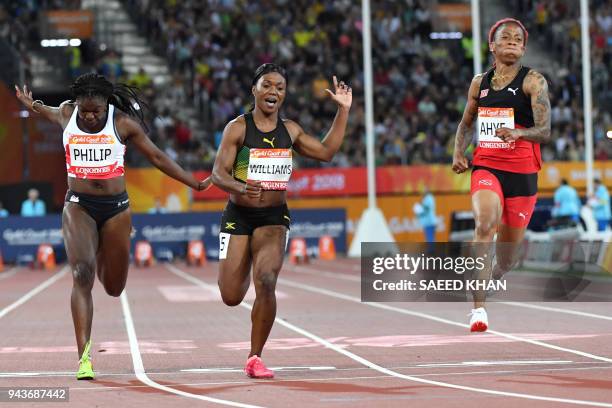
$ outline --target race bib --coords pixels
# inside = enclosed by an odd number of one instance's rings
[[[231,237],[231,234],[223,232],[220,232],[219,237],[219,260],[223,260],[227,258],[227,254]]]
[[[112,165],[116,162],[117,152],[117,147],[113,136],[107,135],[72,135],[69,139],[69,149],[72,166],[84,166],[99,167]]]
[[[250,152],[247,178],[254,181],[260,181],[261,185],[264,190],[286,190],[292,171],[292,153],[291,149],[250,149]]]
[[[501,108],[479,107],[477,124],[478,128],[478,145],[480,148],[497,149],[508,148],[513,149],[514,143],[505,142],[495,136],[496,129],[503,127],[513,129],[515,128],[514,119],[514,113],[513,108]]]

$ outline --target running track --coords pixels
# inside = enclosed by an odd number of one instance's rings
[[[358,261],[341,260],[300,266],[285,265],[278,286],[278,317],[263,355],[267,366],[278,367],[275,380],[251,380],[241,372],[249,347],[251,295],[239,307],[229,308],[221,303],[216,286],[217,263],[201,268],[191,268],[179,263],[131,269],[126,292],[119,298],[108,297],[97,282],[94,291],[93,360],[98,379],[91,382],[74,380],[77,357],[69,306],[71,275],[61,266],[49,273],[16,267],[0,274],[0,387],[70,387],[70,402],[52,406],[181,407],[201,406],[330,407],[517,407],[527,405],[538,407],[581,406],[612,407],[612,316],[608,303],[555,303],[527,304],[491,303],[488,307],[492,330],[485,334],[468,334],[467,325],[469,305],[454,303],[407,303],[361,304]]]

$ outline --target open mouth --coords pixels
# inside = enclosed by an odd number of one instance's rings
[[[278,101],[276,98],[266,98],[265,101],[266,106],[270,108],[274,108]]]

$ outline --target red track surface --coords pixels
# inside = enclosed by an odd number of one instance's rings
[[[609,303],[541,304],[556,310],[533,309],[492,302],[488,307],[491,332],[471,335],[466,327],[470,305],[455,303],[390,303],[374,305],[360,303],[359,263],[343,259],[336,262],[317,262],[306,267],[285,265],[277,289],[287,297],[279,299],[278,317],[288,324],[276,323],[263,356],[268,367],[281,367],[274,380],[251,380],[241,372],[248,353],[251,313],[244,307],[227,308],[217,297],[215,262],[204,268],[191,268],[178,264],[131,270],[124,299],[129,306],[130,315],[119,298],[110,298],[96,283],[92,355],[97,376],[96,381],[76,381],[77,356],[69,305],[71,279],[68,273],[38,293],[24,300],[23,296],[56,273],[24,269],[0,273],[0,387],[70,387],[70,403],[52,406],[187,407],[237,403],[271,407],[327,406],[332,407],[465,407],[572,406],[561,399],[573,400],[576,406],[612,406],[612,319]],[[140,356],[149,384],[142,383],[134,373],[133,356]],[[126,327],[132,324],[138,341],[131,344]],[[561,312],[566,310],[591,313],[590,317]]]

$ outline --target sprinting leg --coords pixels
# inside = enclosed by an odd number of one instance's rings
[[[499,279],[513,268],[518,260],[517,258],[525,233],[525,228],[517,227],[511,227],[505,224],[501,224],[499,228],[496,243],[496,263],[493,269],[492,276],[495,279]]]
[[[253,258],[253,277],[256,293],[256,297],[251,314],[252,327],[251,334],[251,349],[245,367],[245,373],[252,378],[274,378],[274,372],[266,367],[260,357],[265,343],[269,335],[276,316],[276,299],[275,290],[277,278],[283,262],[286,241],[287,227],[278,225],[270,225],[255,229],[251,243],[251,251]]]
[[[227,248],[222,248],[220,252],[224,254],[219,259],[219,267],[218,284],[223,302],[229,306],[236,306],[241,303],[248,290],[250,283],[249,277],[251,265],[250,242],[252,238],[248,235],[231,235],[227,234],[223,239],[221,245],[227,246]]]
[[[71,296],[71,309],[79,357],[81,357],[86,343],[90,340],[93,314],[93,305],[91,293],[95,279],[96,252],[98,248],[98,233],[95,221],[77,204],[66,203],[62,214],[62,226],[67,256],[73,278],[73,284]]]
[[[71,308],[79,358],[79,367],[75,377],[79,380],[93,380],[95,376],[90,356],[91,340],[91,332],[93,316],[93,303],[91,293],[95,278],[95,258],[99,240],[97,226],[94,220],[86,213],[84,209],[75,204],[66,203],[62,214],[62,226],[67,255],[73,278],[73,285],[71,297]]]
[[[475,232],[474,241],[476,243],[476,257],[483,257],[486,253],[489,258],[492,254],[491,245],[501,219],[502,211],[500,196],[496,192],[489,190],[479,190],[472,195],[472,204],[474,212],[475,222]],[[486,291],[476,291],[473,293],[474,299],[474,309],[484,307],[486,296]],[[481,280],[489,279],[491,275],[491,264],[487,262],[486,266],[475,278]]]
[[[276,314],[276,298],[275,291],[277,278],[283,263],[287,230],[286,226],[273,225],[258,228],[254,231],[251,246],[251,252],[253,256],[253,279],[256,292],[256,296],[251,315],[252,324],[250,357],[254,355],[261,356],[262,350],[271,330]]]
[[[131,219],[131,211],[128,209],[107,220],[101,228],[99,232],[100,242],[97,254],[97,272],[99,280],[103,285],[108,295],[116,297],[120,296],[126,284],[129,266]]]

